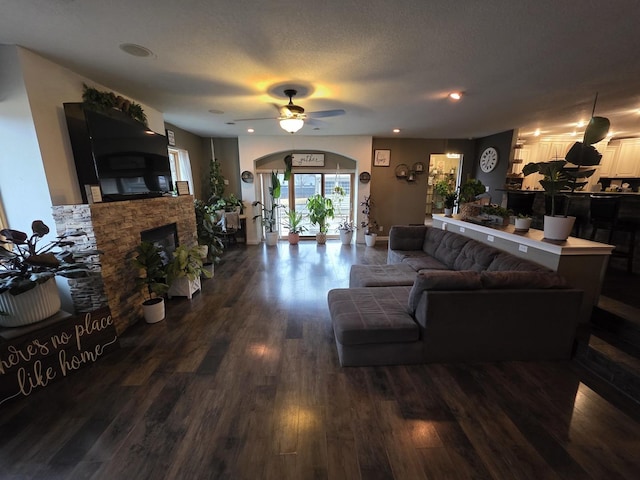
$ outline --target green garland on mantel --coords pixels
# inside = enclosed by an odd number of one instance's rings
[[[124,98],[121,96],[117,96],[112,92],[101,91],[83,84],[83,91],[82,98],[85,105],[94,110],[101,111],[107,111],[108,109],[115,108],[121,111],[133,119],[147,126],[147,118],[141,106],[141,105]]]

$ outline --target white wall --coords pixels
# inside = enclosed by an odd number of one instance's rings
[[[51,201],[44,167],[41,159],[34,122],[28,100],[26,87],[21,70],[18,48],[10,46],[0,46],[0,146],[0,195],[9,228],[30,232],[31,222],[35,219],[41,219],[50,226],[54,225],[51,210]]]
[[[256,173],[255,162],[265,156],[280,152],[285,155],[293,150],[300,151],[306,149],[314,151],[321,151],[332,152],[343,155],[356,161],[356,206],[358,207],[364,196],[369,194],[369,184],[362,184],[357,179],[359,173],[365,171],[371,172],[372,152],[372,137],[364,136],[315,137],[295,136],[295,140],[290,136],[264,137],[259,136],[244,136],[238,138],[239,160],[239,171],[249,171],[253,173],[256,180],[252,183],[242,183],[242,199],[249,204],[259,198],[259,186]],[[251,222],[251,217],[257,213],[247,212],[247,244],[258,244],[261,240],[261,231],[260,222]],[[359,229],[357,237],[359,243],[365,242],[363,231]],[[357,224],[362,220],[359,207],[357,213]]]

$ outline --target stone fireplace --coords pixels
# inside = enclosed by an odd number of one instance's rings
[[[83,241],[77,245],[77,249],[96,248],[104,253],[100,256],[101,269],[95,278],[70,280],[71,294],[77,312],[86,312],[105,306],[110,308],[116,330],[119,335],[143,316],[141,304],[144,298],[135,281],[138,276],[138,271],[131,263],[133,251],[141,241],[141,233],[156,229],[160,232],[174,224],[179,245],[192,246],[197,245],[197,238],[193,198],[189,195],[175,197],[163,197],[117,202],[109,202],[92,204],[55,206],[53,212],[58,234],[71,229],[82,229],[86,234]]]

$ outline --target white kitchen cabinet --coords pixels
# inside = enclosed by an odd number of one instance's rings
[[[640,141],[635,140],[621,142],[615,164],[615,169],[612,176],[619,178],[640,177]]]
[[[602,149],[598,149],[599,152],[602,153],[602,158],[599,166],[598,171],[594,176],[601,178],[611,177],[615,171],[615,167],[617,156],[619,150],[617,145],[609,145]]]

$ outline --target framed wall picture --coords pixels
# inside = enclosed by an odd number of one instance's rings
[[[169,146],[175,146],[175,136],[173,131],[171,130],[166,130],[168,143]]]
[[[388,167],[390,164],[390,150],[375,150],[374,153],[374,166],[383,166]]]
[[[189,187],[189,182],[187,181],[176,181],[176,187],[178,195],[188,195],[190,194]]]

